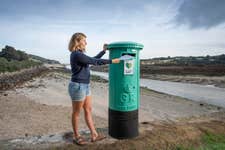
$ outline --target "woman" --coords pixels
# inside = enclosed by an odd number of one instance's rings
[[[71,81],[69,84],[68,89],[70,97],[71,97],[73,110],[72,115],[72,125],[74,133],[73,137],[73,141],[78,144],[81,145],[87,144],[87,143],[78,132],[78,127],[79,115],[82,108],[84,109],[85,116],[85,120],[87,125],[90,130],[91,134],[91,141],[93,142],[101,140],[105,138],[105,136],[99,135],[96,130],[94,126],[91,110],[92,109],[91,102],[92,100],[90,88],[90,71],[89,64],[95,65],[99,65],[115,63],[119,63],[121,61],[118,59],[100,59],[105,53],[107,46],[108,45],[104,44],[103,49],[99,54],[94,57],[90,57],[84,54],[87,43],[86,40],[86,35],[82,33],[75,33],[71,38],[68,48],[71,52],[70,57],[70,61],[72,73]]]

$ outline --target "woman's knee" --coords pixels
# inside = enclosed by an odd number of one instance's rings
[[[80,113],[80,111],[73,111],[72,113],[72,117],[79,117]]]
[[[72,105],[73,109],[72,110],[72,114],[77,115],[79,115],[81,110],[83,106],[83,102],[73,102]]]
[[[76,108],[78,109],[73,109],[72,114],[72,116],[77,117],[80,115],[81,109],[80,109]]]
[[[84,112],[87,113],[91,113],[92,109],[90,106],[84,106]]]

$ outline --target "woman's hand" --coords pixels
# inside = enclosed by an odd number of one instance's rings
[[[120,61],[120,59],[116,58],[114,59],[112,59],[112,63],[119,63]]]
[[[106,51],[107,49],[108,44],[104,44],[103,47],[103,51]]]

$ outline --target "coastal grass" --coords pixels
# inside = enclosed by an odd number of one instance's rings
[[[224,150],[225,148],[225,134],[215,134],[208,132],[206,132],[204,136],[203,134],[202,141],[205,144],[198,149],[200,150]]]
[[[0,57],[0,73],[8,72],[12,72],[22,70],[20,69],[30,68],[35,66],[39,66],[43,64],[41,62],[37,62],[30,60],[24,60],[20,61],[14,60],[8,61],[4,58]]]
[[[225,150],[225,130],[223,121],[214,121],[216,120],[208,122],[199,122],[191,123],[177,124],[161,122],[160,124],[156,123],[150,123],[154,130],[147,130],[141,134],[136,138],[131,139],[119,140],[113,143],[103,143],[89,144],[83,147],[75,144],[67,144],[55,147],[51,146],[46,149],[51,150],[59,150],[63,149],[68,150],[77,149],[81,149],[106,150],[104,149],[111,150],[118,150],[116,149],[125,150],[137,150],[141,149],[150,150]],[[147,124],[143,126],[147,127]]]
[[[169,147],[165,149],[170,150],[224,150],[225,148],[225,135],[223,134],[217,134],[206,132],[201,137],[199,141],[197,141],[197,142],[199,146],[193,145],[192,145],[191,141],[190,144],[186,143],[189,146],[185,146],[181,144],[174,145],[173,148]],[[106,144],[100,145],[92,145],[82,147],[75,145],[70,145],[55,147],[50,147],[46,149],[51,150],[55,150],[64,149],[71,150],[75,148],[76,149],[92,149],[92,148],[97,150],[98,149],[102,150],[105,148],[107,148],[109,150],[121,149],[128,150],[136,150],[139,146],[137,145],[143,145],[143,142],[139,141],[133,142],[128,144],[124,144],[123,145],[122,140],[111,145]],[[160,148],[156,145],[152,147],[151,143],[149,146],[145,147],[145,149],[152,150],[160,150]]]
[[[205,133],[201,136],[200,146],[196,147],[192,146],[188,147],[186,147],[182,145],[177,145],[175,149],[173,150],[224,150],[225,148],[225,134],[218,134],[207,132]]]

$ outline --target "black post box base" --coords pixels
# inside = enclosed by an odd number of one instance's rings
[[[109,126],[109,135],[113,137],[113,138],[122,139],[133,138],[137,136],[138,136],[139,132],[138,131],[138,110],[130,111],[126,112],[118,111],[113,110],[109,108],[109,122],[108,120]]]

